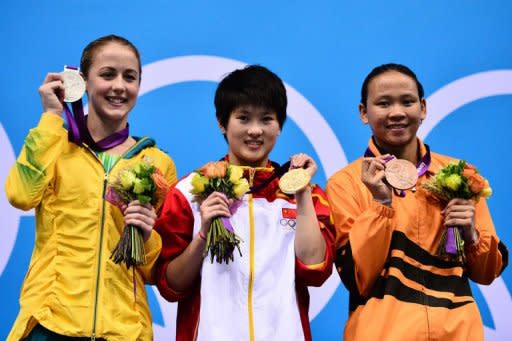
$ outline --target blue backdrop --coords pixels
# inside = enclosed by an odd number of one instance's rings
[[[138,46],[142,54],[143,82],[138,104],[129,118],[135,135],[149,134],[175,159],[180,177],[208,160],[217,159],[226,152],[226,145],[215,123],[213,95],[218,80],[229,71],[246,63],[261,63],[276,72],[286,83],[290,100],[289,117],[272,158],[281,163],[296,151],[309,153],[319,160],[320,168],[315,180],[323,186],[329,174],[363,154],[370,132],[360,121],[357,109],[361,81],[373,66],[392,61],[406,64],[416,71],[426,90],[428,115],[419,133],[435,151],[468,159],[490,180],[494,193],[489,202],[498,233],[506,245],[512,245],[512,236],[507,219],[511,209],[508,192],[507,170],[512,164],[507,156],[509,127],[512,121],[512,47],[510,43],[512,3],[506,0],[472,1],[316,1],[189,1],[21,1],[3,0],[1,4],[0,38],[2,43],[0,63],[4,68],[0,85],[2,107],[0,111],[0,184],[4,181],[29,129],[37,124],[41,111],[37,89],[48,71],[61,71],[64,64],[78,65],[82,48],[90,41],[102,35],[113,33],[125,36]],[[17,314],[19,290],[30,259],[34,238],[34,212],[23,212],[10,208],[3,193],[0,197],[0,322],[0,340],[5,338]],[[512,272],[507,270],[490,286],[471,285],[480,307],[488,340],[512,339],[511,296]],[[314,338],[320,340],[340,340],[347,315],[347,295],[335,274],[321,289],[313,290],[311,315]],[[175,306],[165,302],[149,287],[156,340],[170,340],[174,334]]]

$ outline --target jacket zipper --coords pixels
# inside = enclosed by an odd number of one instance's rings
[[[250,243],[249,248],[249,272],[248,295],[248,306],[249,328],[249,340],[254,341],[255,337],[254,330],[253,299],[254,273],[254,252],[255,248],[254,233],[255,235],[254,226],[254,218],[253,195],[249,193],[249,218],[250,234],[249,239]],[[256,169],[250,167],[249,172],[249,185],[253,187],[254,177]]]
[[[102,208],[101,218],[100,235],[98,257],[96,277],[95,294],[93,317],[93,322],[91,340],[94,341],[96,338],[96,330],[97,314],[98,306],[99,286],[101,266],[102,250],[103,239],[104,231],[105,205],[105,201],[106,200],[102,199]],[[103,186],[102,198],[106,195],[105,194],[108,178],[108,172],[106,172],[104,177]]]
[[[140,142],[146,140],[143,138],[133,146],[120,156],[114,163],[108,172],[105,172],[103,184],[102,197],[102,205],[101,220],[100,233],[99,248],[97,262],[96,282],[95,289],[95,294],[93,314],[93,318],[91,338],[92,341],[96,341],[96,332],[97,322],[98,306],[99,288],[101,268],[102,251],[104,231],[105,213],[105,198],[104,200],[109,175],[119,161],[119,160],[123,159],[125,155],[136,147]],[[91,153],[101,162],[101,161],[92,150],[88,148]]]

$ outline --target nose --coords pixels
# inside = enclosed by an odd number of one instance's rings
[[[398,104],[395,104],[390,107],[389,117],[393,119],[400,119],[406,116],[405,109],[402,105]]]
[[[123,91],[125,88],[125,83],[123,78],[120,74],[119,76],[115,77],[112,82],[112,87],[114,91],[119,92]]]
[[[251,136],[258,136],[262,134],[263,132],[263,130],[260,124],[256,122],[255,122],[251,124],[250,125],[248,129],[248,134]]]

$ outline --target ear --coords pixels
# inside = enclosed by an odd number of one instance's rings
[[[79,73],[80,75],[83,79],[85,83],[86,87],[86,93],[88,92],[87,85],[88,87],[87,79],[84,74],[80,71]]]
[[[217,121],[218,125],[219,128],[222,134],[224,135],[226,134],[226,130],[224,126],[223,127],[220,121]]]
[[[366,106],[362,103],[360,103],[358,107],[359,108],[360,116],[361,121],[365,124],[368,124],[368,119]]]
[[[427,109],[426,105],[426,101],[423,97],[420,102],[421,106],[421,120],[424,120],[426,117]]]

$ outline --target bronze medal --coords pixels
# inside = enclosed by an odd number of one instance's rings
[[[416,184],[418,179],[417,169],[412,163],[406,160],[400,159],[392,159],[386,163],[385,173],[385,177],[388,183],[394,188],[400,190],[405,190],[413,188]]]
[[[301,168],[296,168],[290,170],[281,177],[279,181],[279,186],[282,192],[288,194],[294,194],[299,191],[305,188],[310,182],[311,178],[309,174],[305,169]]]

